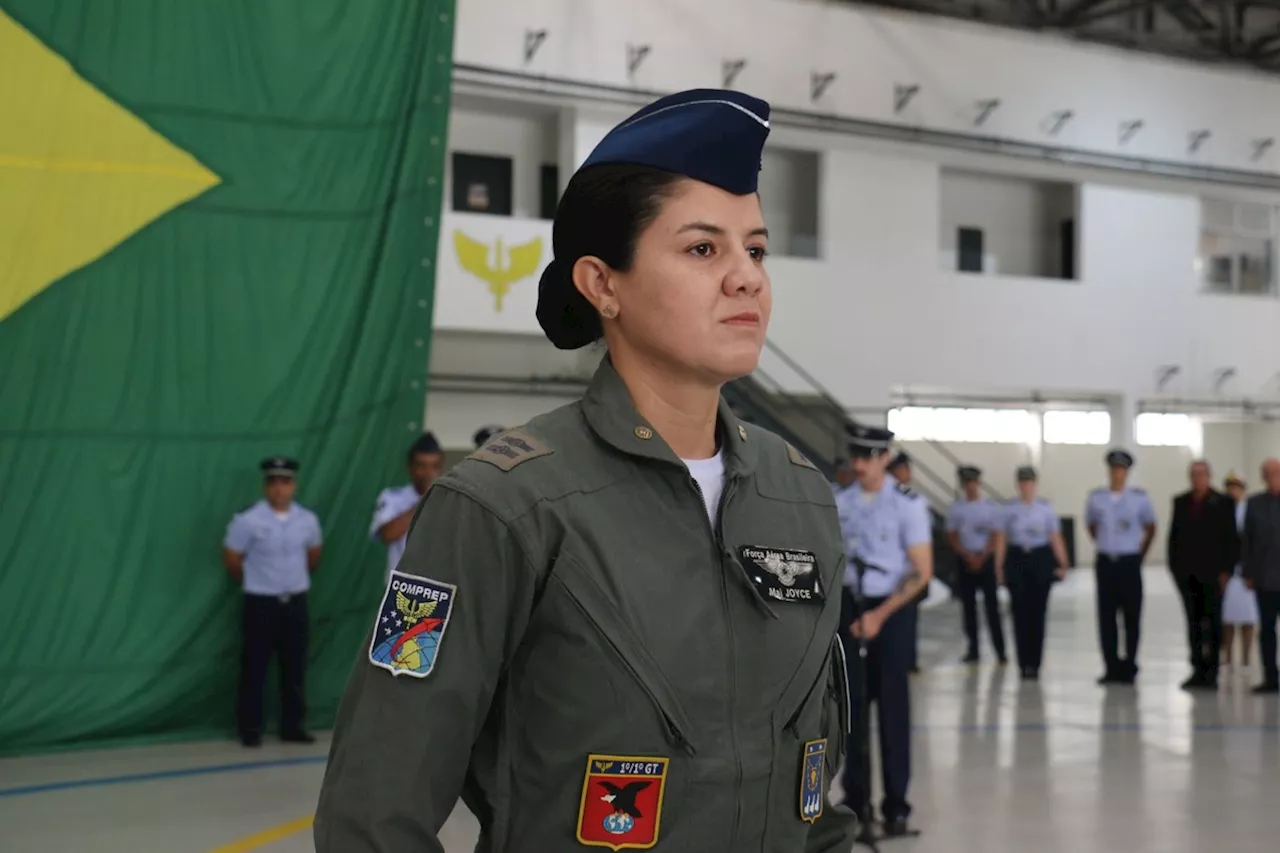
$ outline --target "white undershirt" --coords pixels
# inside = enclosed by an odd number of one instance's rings
[[[713,528],[716,526],[718,509],[725,482],[725,470],[722,452],[717,452],[715,456],[707,459],[682,459],[700,488],[708,516]]]

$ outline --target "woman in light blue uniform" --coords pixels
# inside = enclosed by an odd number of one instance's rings
[[[1017,470],[1017,484],[1019,498],[1006,504],[996,541],[995,562],[997,581],[1008,586],[1012,600],[1017,658],[1023,680],[1037,680],[1042,661],[1049,594],[1055,579],[1065,579],[1068,563],[1064,541],[1060,533],[1058,516],[1047,500],[1037,497],[1037,475],[1034,468],[1025,465]]]

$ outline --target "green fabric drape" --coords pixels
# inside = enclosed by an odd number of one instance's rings
[[[367,537],[373,501],[379,489],[403,480],[403,452],[421,429],[449,101],[455,0],[283,0],[267,3],[208,0],[0,0],[0,17],[14,21],[91,86],[217,176],[216,184],[150,220],[105,252],[38,291],[0,323],[0,754],[126,739],[200,736],[231,731],[239,647],[240,595],[217,561],[229,516],[261,495],[257,460],[272,453],[301,459],[298,499],[320,516],[327,541],[311,595],[310,725],[330,723],[379,595],[386,552]],[[35,198],[4,191],[43,169],[67,177],[85,162],[57,163],[58,142],[0,134],[0,229],[23,221]],[[27,229],[76,226],[65,217],[26,223]],[[0,54],[0,75],[32,72]],[[115,216],[111,200],[75,216]],[[36,143],[50,156],[3,150]],[[15,106],[0,101],[0,125],[11,120]],[[48,109],[59,109],[59,87],[49,86]],[[85,182],[112,168],[86,165]]]

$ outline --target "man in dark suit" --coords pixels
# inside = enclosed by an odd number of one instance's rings
[[[1174,498],[1167,550],[1168,562],[1184,604],[1188,625],[1188,635],[1193,674],[1181,687],[1190,690],[1216,690],[1221,640],[1221,611],[1222,591],[1238,560],[1240,547],[1233,501],[1211,488],[1211,471],[1207,462],[1197,461],[1190,466],[1191,490]]]

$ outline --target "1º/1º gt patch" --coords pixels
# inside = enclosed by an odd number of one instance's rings
[[[604,847],[617,851],[625,849],[650,849],[658,842],[664,789],[669,759],[664,757],[630,757],[593,754],[588,756],[587,769],[582,793],[577,830],[577,840],[585,846]]]
[[[403,674],[419,678],[426,677],[434,668],[442,640],[455,603],[457,586],[393,570],[377,615],[369,650],[369,662],[397,676]]]

